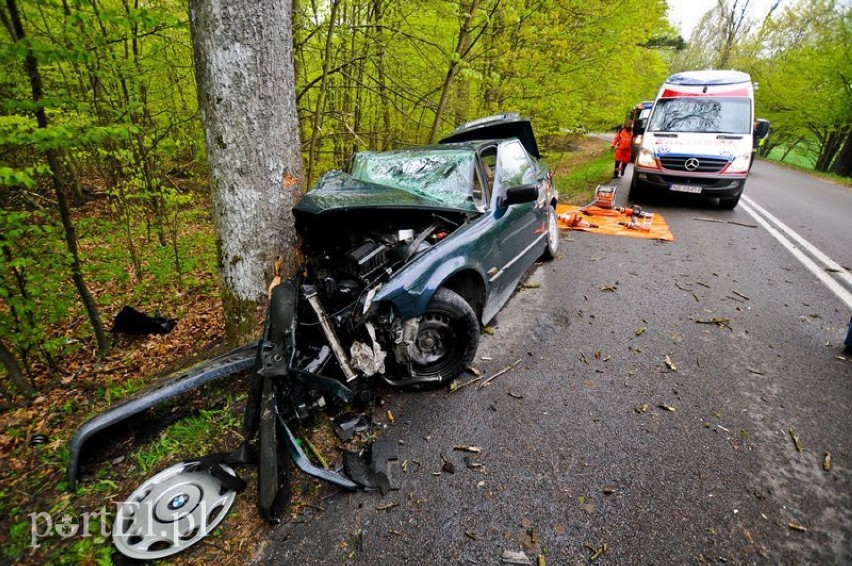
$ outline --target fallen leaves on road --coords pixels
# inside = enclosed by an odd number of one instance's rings
[[[669,370],[675,372],[677,371],[677,367],[671,359],[672,358],[668,355],[667,354],[664,361]]]
[[[645,333],[646,329],[646,327],[641,327],[635,330],[635,336],[640,336]]]
[[[585,546],[590,552],[589,560],[594,561],[601,557],[609,554],[609,549],[606,543],[602,543],[599,547],[597,547],[587,544]]]
[[[618,288],[618,285],[606,285],[601,287],[600,286],[600,291],[609,292],[616,292]]]
[[[793,522],[788,522],[787,525],[791,530],[793,530],[801,532],[806,532],[807,528],[797,523]]]
[[[477,446],[469,445],[454,445],[453,448],[454,450],[467,452],[474,453],[481,453],[481,448]]]
[[[797,452],[802,453],[803,451],[803,446],[801,442],[794,429],[788,429],[788,433],[793,441]]]
[[[823,458],[822,466],[823,470],[828,471],[830,471],[832,467],[832,460],[831,453],[830,451],[826,451]]]
[[[657,406],[660,408],[670,412],[675,412],[676,410],[674,407],[669,405],[665,403],[661,403]]]

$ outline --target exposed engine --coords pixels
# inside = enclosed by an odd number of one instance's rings
[[[464,221],[429,212],[418,214],[406,213],[406,218],[390,219],[387,213],[380,216],[373,211],[369,214],[340,215],[336,218],[297,222],[297,227],[304,238],[303,249],[305,254],[302,292],[300,296],[298,315],[299,344],[330,344],[341,373],[336,376],[330,366],[323,367],[323,373],[350,381],[357,375],[384,374],[389,371],[387,365],[406,366],[408,353],[400,345],[403,341],[405,322],[387,305],[372,305],[372,297],[384,282],[421,254],[426,252],[461,225]],[[393,354],[386,365],[386,355]]]

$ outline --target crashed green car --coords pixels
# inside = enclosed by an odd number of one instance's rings
[[[515,115],[502,115],[464,124],[436,145],[384,152],[361,151],[353,156],[348,172],[333,171],[325,175],[294,209],[297,229],[304,239],[305,267],[297,329],[297,343],[305,356],[315,359],[306,349],[330,345],[337,365],[347,381],[358,375],[375,376],[388,384],[401,386],[439,384],[455,378],[472,360],[477,349],[481,324],[488,323],[508,300],[524,272],[540,257],[554,258],[560,240],[555,211],[557,198],[549,171],[542,163],[530,122]]]

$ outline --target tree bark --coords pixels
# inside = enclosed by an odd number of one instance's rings
[[[454,52],[455,57],[448,69],[441,88],[441,94],[435,115],[429,138],[429,143],[435,143],[441,123],[449,98],[450,89],[461,62],[467,54],[471,46],[471,33],[473,20],[476,12],[482,0],[470,0],[470,2],[462,8],[462,12],[465,16],[460,28],[456,48]]]
[[[828,172],[829,168],[833,161],[835,156],[841,147],[841,133],[834,131],[819,139],[821,143],[819,156],[815,165],[815,170],[821,172]]]
[[[847,133],[843,145],[830,170],[831,173],[844,177],[848,177],[852,176],[852,126],[847,131]]]
[[[12,353],[2,341],[0,341],[0,364],[5,367],[10,380],[17,390],[28,398],[34,396],[36,391],[32,384],[25,378],[21,370],[20,366],[17,362]]]
[[[310,137],[308,155],[307,178],[308,182],[313,182],[313,170],[318,158],[317,155],[318,149],[317,145],[322,125],[322,120],[325,107],[325,103],[328,77],[331,60],[331,52],[333,44],[334,31],[340,0],[332,0],[328,22],[328,26],[324,50],[324,55],[322,65],[322,74],[319,89],[317,95]]]
[[[50,171],[67,248],[71,258],[71,272],[73,281],[93,328],[99,353],[104,354],[109,350],[109,343],[94,300],[83,277],[78,250],[76,233],[65,191],[62,167],[58,152],[54,149],[46,149],[45,153]],[[29,80],[33,101],[37,103],[44,99],[43,88],[38,63],[31,49],[27,48],[24,64],[24,68]],[[26,38],[15,0],[6,0],[11,25],[12,41],[19,42]],[[38,127],[45,130],[48,126],[47,115],[42,105],[37,105],[35,112]]]
[[[297,238],[291,211],[302,192],[303,176],[295,98],[291,0],[259,0],[250,5],[220,0],[190,0],[189,8],[199,101],[207,148],[214,215],[218,244],[227,341],[237,345],[256,335],[266,302],[266,285],[274,275],[274,259],[279,256],[283,263],[283,277],[291,272],[296,262]]]

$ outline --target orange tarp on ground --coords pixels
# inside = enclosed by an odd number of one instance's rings
[[[560,228],[606,234],[669,241],[674,241],[674,237],[662,215],[654,213],[652,218],[636,218],[636,224],[641,225],[645,223],[650,226],[648,230],[629,227],[631,223],[630,209],[625,209],[623,213],[615,209],[607,209],[594,206],[582,207],[560,204],[556,208]]]

